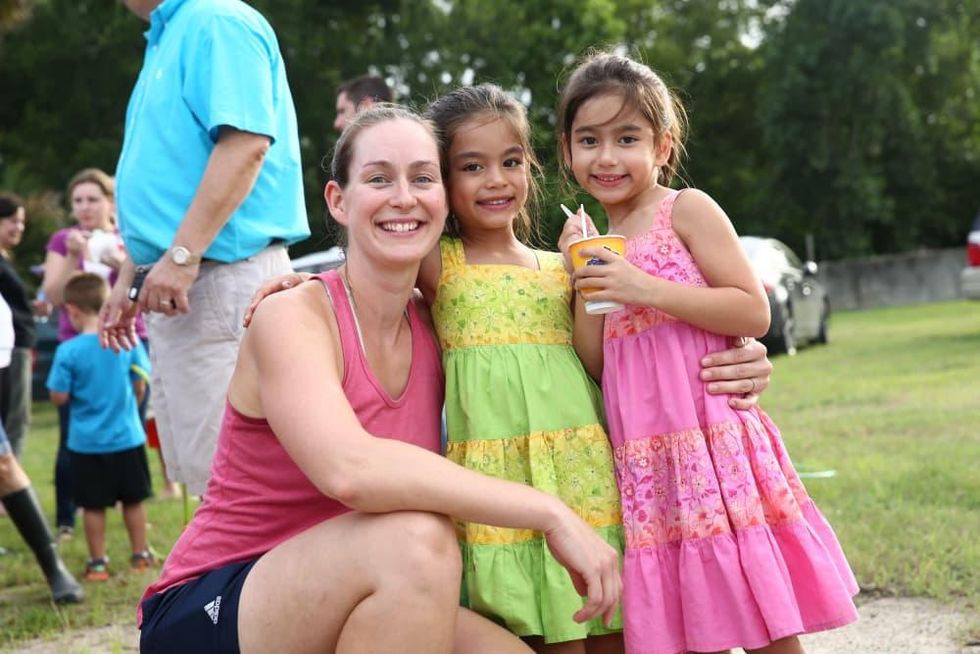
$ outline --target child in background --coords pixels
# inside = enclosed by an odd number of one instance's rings
[[[105,509],[122,501],[124,521],[132,548],[131,568],[144,571],[155,562],[147,543],[144,502],[152,493],[144,444],[145,436],[137,411],[138,398],[144,393],[149,367],[148,357],[141,343],[131,350],[115,353],[100,346],[97,332],[99,311],[108,293],[108,285],[99,275],[84,272],[73,275],[64,286],[64,309],[78,335],[57,347],[47,383],[53,404],[70,404],[70,420],[67,445],[73,476],[72,492],[75,503],[83,509],[83,521],[90,554],[84,577],[91,582],[108,580],[108,560],[105,547]]]
[[[559,254],[528,248],[515,232],[516,224],[526,237],[531,227],[527,201],[534,192],[532,170],[536,168],[524,106],[498,87],[487,84],[456,89],[432,103],[425,115],[435,123],[448,169],[446,183],[450,200],[449,235],[423,262],[417,283],[430,308],[441,347],[446,378],[447,457],[460,465],[488,475],[526,484],[560,498],[619,552],[623,551],[622,528],[610,446],[603,426],[601,394],[583,368],[572,346],[571,285]],[[461,522],[459,529],[463,554],[463,598],[466,606],[499,622],[542,652],[622,651],[619,614],[579,623],[572,618],[582,608],[582,599],[564,568],[553,558],[541,533]]]
[[[603,316],[589,316],[576,301],[576,347],[589,373],[601,378],[622,503],[625,529],[624,606],[626,648],[632,654],[674,654],[687,651],[712,652],[738,646],[760,652],[803,652],[796,634],[838,627],[857,619],[851,597],[859,590],[834,533],[807,494],[786,453],[777,428],[759,407],[736,411],[721,397],[708,395],[697,377],[702,357],[725,346],[729,336],[766,333],[769,321],[767,297],[744,255],[728,217],[706,194],[696,190],[673,191],[668,187],[683,152],[684,110],[651,69],[626,57],[603,53],[590,56],[570,76],[561,95],[558,126],[562,160],[582,188],[599,201],[608,216],[609,231],[628,238],[625,257],[597,247],[581,252],[604,262],[575,272],[576,288],[598,289],[588,299],[619,301],[626,309]],[[579,215],[567,221],[559,243],[566,254],[570,243],[583,236]]]

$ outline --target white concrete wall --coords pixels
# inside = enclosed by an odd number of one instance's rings
[[[828,288],[832,309],[860,309],[956,299],[962,297],[960,274],[966,263],[965,247],[936,250],[927,250],[891,255],[883,255],[866,258],[823,262],[819,267],[818,275]]]

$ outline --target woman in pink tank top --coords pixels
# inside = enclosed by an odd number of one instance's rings
[[[140,607],[142,652],[390,651],[407,652],[528,652],[525,645],[500,627],[458,607],[461,560],[450,515],[466,521],[542,532],[586,599],[574,618],[612,617],[621,589],[617,555],[572,511],[556,499],[529,487],[479,475],[438,456],[443,375],[427,316],[411,299],[420,262],[439,240],[448,210],[438,148],[431,126],[407,109],[387,105],[361,113],[338,140],[325,196],[332,216],[348,231],[349,249],[345,267],[263,301],[243,339],[204,502],[171,552],[160,577],[147,591]]]

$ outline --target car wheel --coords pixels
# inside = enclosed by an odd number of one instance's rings
[[[830,311],[829,303],[825,301],[824,303],[819,325],[819,330],[815,340],[819,343],[824,344],[829,342],[828,326]]]
[[[786,303],[777,303],[772,317],[773,329],[770,333],[771,337],[767,345],[772,353],[796,354],[796,340],[794,335],[795,323],[790,305]]]

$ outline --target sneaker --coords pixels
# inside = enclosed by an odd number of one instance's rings
[[[141,572],[157,566],[159,562],[156,556],[155,556],[150,550],[146,550],[138,553],[133,553],[131,557],[131,569],[134,571]]]
[[[108,559],[106,557],[97,559],[89,559],[86,564],[84,576],[84,580],[92,582],[104,582],[109,579],[108,564]]]
[[[65,525],[58,526],[57,541],[59,544],[68,541],[72,540],[74,533],[73,527]]]

